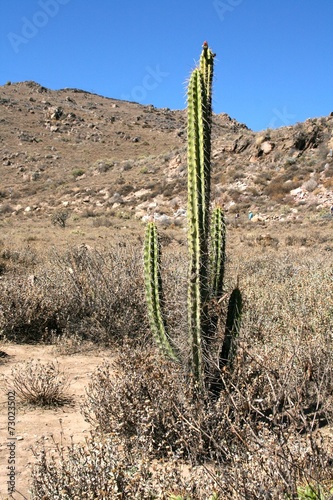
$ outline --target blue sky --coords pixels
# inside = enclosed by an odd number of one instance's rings
[[[225,112],[255,130],[280,127],[302,121],[308,118],[328,115],[333,109],[333,0],[65,0],[1,0],[0,11],[0,83],[33,80],[51,89],[74,87],[110,97],[175,109],[183,109],[186,105],[186,81],[200,54],[202,42],[206,40],[217,55],[216,59],[214,93],[214,112]]]

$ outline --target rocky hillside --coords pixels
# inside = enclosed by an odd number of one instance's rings
[[[175,111],[111,99],[77,89],[48,90],[33,81],[0,86],[0,217],[55,217],[62,212],[74,213],[77,217],[96,216],[141,219],[152,214],[168,223],[172,221],[181,223],[186,207],[186,111]],[[245,213],[250,209],[260,218],[299,218],[306,213],[326,215],[333,201],[333,113],[327,117],[310,119],[296,125],[256,133],[224,114],[214,115],[213,142],[213,191],[216,202],[222,203],[228,214]]]

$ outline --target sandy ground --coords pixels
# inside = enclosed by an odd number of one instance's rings
[[[99,351],[86,352],[70,355],[58,355],[53,346],[40,346],[6,344],[0,346],[0,350],[6,352],[10,357],[0,359],[0,500],[12,498],[16,499],[31,498],[29,491],[31,468],[35,461],[33,449],[38,449],[38,445],[43,441],[47,448],[55,448],[54,441],[59,443],[62,439],[63,445],[69,444],[72,436],[75,443],[84,441],[85,436],[89,434],[90,426],[84,420],[80,412],[80,408],[91,373],[106,359],[110,359],[111,352],[105,351]],[[15,493],[10,497],[8,493],[8,462],[11,458],[8,443],[14,441],[8,430],[8,386],[13,368],[16,364],[28,361],[34,359],[38,359],[43,363],[57,360],[60,369],[69,375],[70,381],[69,392],[73,397],[73,403],[61,407],[50,409],[27,407],[21,404],[17,396],[15,403],[16,407],[15,428],[15,451],[13,446],[15,465]]]

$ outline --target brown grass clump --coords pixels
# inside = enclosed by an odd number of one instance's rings
[[[69,382],[68,378],[60,369],[58,364],[51,362],[44,364],[37,360],[31,360],[21,365],[17,365],[12,371],[11,384],[19,398],[23,403],[35,406],[61,406],[71,401],[71,399],[68,393]]]

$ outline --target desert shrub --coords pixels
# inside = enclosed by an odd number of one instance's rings
[[[39,259],[38,255],[35,249],[28,245],[21,247],[4,246],[1,250],[0,256],[3,261],[6,261],[7,264],[13,268],[29,270],[34,268],[37,264]]]
[[[5,203],[0,205],[0,215],[3,215],[11,213],[15,210],[13,208],[9,203]]]
[[[151,458],[187,458],[193,463],[210,460],[210,476],[215,477],[217,498],[256,499],[295,497],[299,485],[310,481],[324,484],[333,474],[330,452],[330,439],[315,433],[317,428],[325,424],[332,410],[332,371],[328,346],[314,346],[310,350],[289,348],[286,356],[282,345],[268,348],[248,330],[239,346],[233,370],[221,373],[223,388],[220,399],[214,402],[208,398],[197,398],[195,392],[178,367],[148,349],[122,349],[117,362],[112,366],[105,364],[99,367],[92,378],[83,407],[85,418],[103,434],[117,436],[127,453],[145,452]],[[207,499],[207,493],[197,498]]]
[[[102,252],[95,251],[84,246],[68,250],[66,254],[61,255],[54,251],[50,256],[50,263],[46,266],[36,269],[33,283],[24,275],[7,275],[0,283],[0,333],[10,340],[24,341],[49,340],[52,332],[59,334],[64,331],[75,332],[85,339],[91,339],[96,342],[106,342],[116,338],[120,339],[127,335],[132,337],[144,332],[146,327],[146,308],[144,303],[141,261],[137,251],[129,246],[125,248],[117,246]]]
[[[74,169],[72,172],[72,174],[75,179],[79,177],[80,177],[85,174],[85,170],[83,169]]]
[[[78,353],[91,353],[96,349],[96,345],[91,341],[84,341],[82,337],[79,333],[63,331],[60,335],[57,335],[56,332],[50,332],[50,340],[53,346],[53,353],[56,355],[72,355]]]
[[[65,228],[67,219],[69,218],[70,214],[68,211],[64,210],[58,210],[52,214],[51,221],[53,225],[58,225],[63,228]]]
[[[36,406],[58,406],[69,402],[70,398],[68,394],[68,390],[69,382],[68,378],[64,373],[60,371],[58,364],[51,362],[44,364],[39,361],[32,360],[25,363],[16,365],[12,370],[12,374],[10,382],[21,402]]]
[[[313,192],[316,188],[318,185],[317,181],[313,178],[310,179],[304,183],[304,188],[309,192]]]
[[[104,498],[125,500],[130,499],[164,500],[189,499],[193,500],[208,499],[217,500],[221,497],[211,495],[218,487],[216,481],[206,471],[188,467],[184,470],[182,464],[172,460],[151,464],[146,456],[141,454],[135,455],[127,451],[123,452],[121,444],[115,437],[102,437],[92,434],[85,444],[76,445],[72,443],[66,448],[55,443],[55,451],[51,454],[43,448],[35,451],[36,463],[33,470],[32,481],[32,500],[44,500],[53,499],[66,500],[78,498],[85,500]]]
[[[128,184],[123,184],[118,190],[118,191],[121,196],[125,196],[132,192],[133,192],[134,188],[132,185]]]
[[[75,316],[72,312],[69,328],[79,330],[83,335],[86,328],[86,337],[93,339],[93,335],[89,335],[89,324],[93,331],[104,331],[104,339],[96,337],[95,341],[137,335],[143,332],[146,324],[145,317],[146,312],[143,300],[141,263],[137,255],[137,251],[130,246],[120,247],[115,246],[102,252],[90,249],[84,245],[69,252],[64,256],[54,255],[57,265],[61,271],[63,279],[67,283],[68,299],[75,311]],[[77,318],[83,320],[83,326],[79,327]]]
[[[242,192],[237,189],[236,189],[233,188],[228,190],[228,194],[233,201],[237,203],[238,202],[239,202],[242,195]]]
[[[226,498],[234,500],[248,499],[257,500],[292,498],[315,498],[328,500],[330,487],[317,482],[311,475],[298,487],[295,471],[298,467],[293,467],[293,455],[286,444],[280,446],[278,439],[258,442],[256,448],[251,450],[244,442],[245,451],[235,454],[231,468],[227,463],[217,466],[192,467],[173,460],[151,463],[146,455],[123,452],[121,444],[115,437],[103,437],[92,434],[85,444],[64,447],[56,443],[52,454],[43,448],[34,452],[37,462],[34,466],[32,480],[32,496],[33,500],[52,499],[66,500],[77,498],[87,499],[98,498],[181,500],[221,500]],[[321,496],[314,496],[314,492],[320,492]]]
[[[111,160],[98,160],[94,165],[95,169],[100,173],[104,173],[110,170],[116,164]]]
[[[110,218],[109,218],[105,216],[97,216],[99,217],[95,217],[92,222],[93,227],[108,227],[112,226],[112,222],[111,222]]]
[[[263,171],[256,175],[255,180],[254,178],[254,183],[259,185],[262,186],[266,186],[268,182],[272,179],[272,173],[268,171]]]
[[[292,235],[288,235],[285,239],[285,245],[288,246],[305,246],[310,244],[309,239],[305,236]]]
[[[122,477],[134,479],[148,488],[149,481],[153,481],[150,498],[170,498],[172,494],[194,499],[207,500],[215,492],[218,498],[261,500],[281,498],[299,498],[311,485],[326,493],[332,485],[333,467],[331,454],[332,438],[329,429],[333,421],[333,362],[332,335],[333,323],[331,285],[332,272],[330,259],[307,248],[300,254],[295,247],[277,252],[269,247],[264,255],[258,255],[257,248],[246,247],[246,258],[235,250],[229,257],[228,280],[234,267],[239,274],[244,298],[242,328],[232,369],[227,366],[219,373],[223,386],[219,400],[212,400],[208,394],[199,398],[179,366],[161,357],[140,337],[141,346],[123,345],[113,364],[103,364],[94,372],[82,410],[85,417],[98,431],[91,442],[76,455],[69,450],[62,458],[44,457],[38,468],[36,485],[45,495],[47,483],[54,488],[62,486],[69,499],[72,491],[85,498],[79,487],[84,464],[92,463],[90,482],[106,488],[115,481],[109,472],[115,452],[124,454],[117,459]],[[182,263],[170,252],[172,273],[167,277],[167,296],[171,295],[174,282],[176,291],[167,308],[171,317],[176,304],[176,317],[183,321],[183,326],[175,325],[179,330],[178,342],[181,349],[182,336],[180,330],[185,331],[182,306],[183,278],[177,275]],[[187,477],[186,488],[174,479],[172,491],[160,476],[154,474],[172,463],[178,472],[173,459],[182,459],[180,467],[203,462],[204,478],[196,468],[196,476]],[[145,498],[146,490],[130,490],[129,498]],[[150,464],[148,479],[145,470],[133,467],[143,461]],[[54,498],[62,490],[50,489],[49,498]],[[93,499],[97,492],[86,487]]]
[[[94,208],[88,207],[82,212],[81,216],[84,218],[94,218],[98,216],[98,213]]]
[[[73,310],[64,291],[60,289],[61,284],[59,275],[44,272],[39,274],[37,279],[32,283],[27,276],[16,275],[12,276],[8,274],[1,284],[0,291],[1,302],[0,321],[0,335],[9,340],[25,342],[41,340],[48,331],[56,330],[60,330],[66,326],[66,314],[70,316],[75,314],[75,310]]]
[[[256,237],[255,242],[258,246],[259,245],[264,248],[266,247],[270,247],[277,248],[279,241],[278,239],[273,237],[269,234],[266,234],[264,235],[261,234]]]
[[[264,194],[268,196],[275,201],[282,201],[285,196],[292,190],[300,186],[300,182],[288,181],[283,177],[278,176],[270,181],[270,182],[264,189]]]
[[[186,380],[182,369],[177,364],[162,357],[150,348],[136,349],[124,346],[112,367],[107,363],[101,365],[93,375],[82,410],[86,420],[101,432],[106,433],[111,431],[120,437],[125,445],[130,448],[135,444],[154,457],[170,456],[174,454],[178,457],[190,456],[193,461],[214,451],[209,444],[209,436],[202,432],[201,426],[206,426],[205,422],[208,417],[201,399],[196,399],[194,388],[189,380]]]

